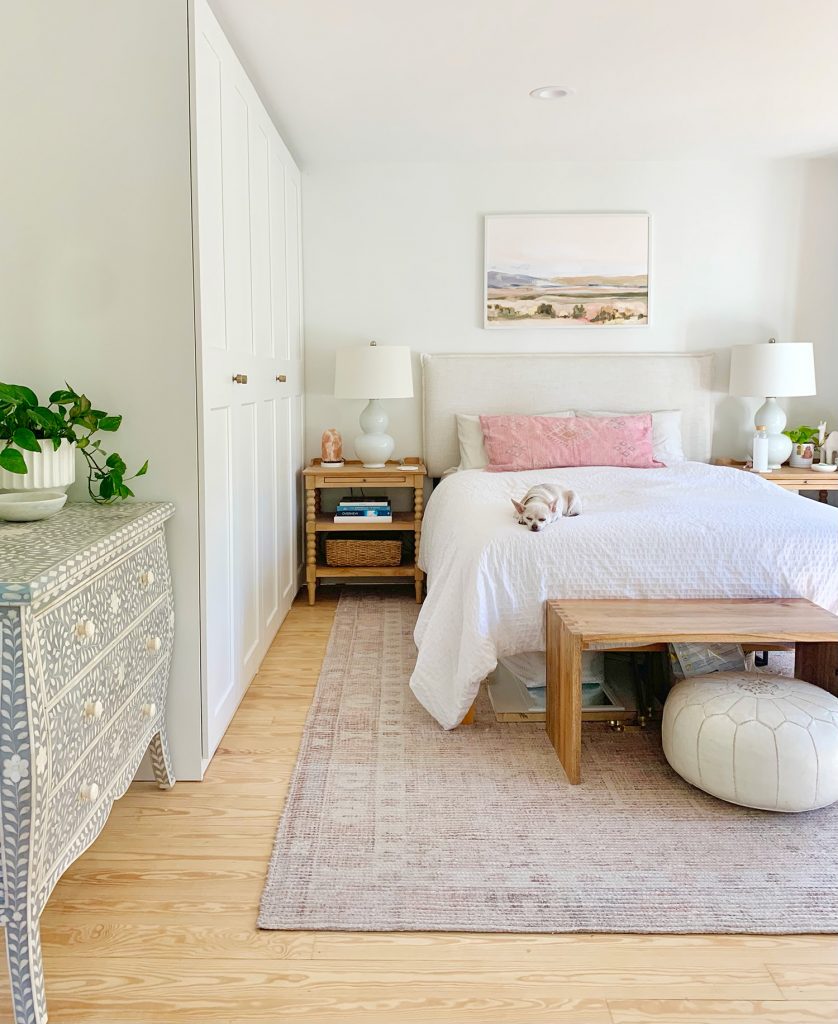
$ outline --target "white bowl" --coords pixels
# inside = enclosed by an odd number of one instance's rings
[[[67,495],[61,491],[53,490],[42,490],[40,491],[25,491],[0,494],[0,520],[20,522],[27,522],[45,519],[57,513],[63,507],[67,500]]]
[[[812,470],[823,473],[830,473],[838,470],[838,464],[826,464],[816,463],[811,466]]]

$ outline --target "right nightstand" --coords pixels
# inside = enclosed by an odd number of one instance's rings
[[[831,473],[821,473],[812,469],[799,469],[784,465],[780,469],[758,474],[764,478],[787,490],[798,492],[807,490],[818,491],[819,501],[827,504],[829,491],[838,491],[838,471]],[[748,471],[744,462],[731,459],[720,458],[715,461],[717,465]]]

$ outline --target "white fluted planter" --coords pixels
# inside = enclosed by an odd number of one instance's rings
[[[51,440],[40,440],[41,453],[26,451],[21,452],[27,467],[27,474],[16,474],[0,469],[0,491],[60,490],[65,491],[75,481],[75,446],[63,438],[60,445],[55,451]]]

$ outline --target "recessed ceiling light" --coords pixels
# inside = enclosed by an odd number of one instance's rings
[[[572,95],[575,90],[569,87],[555,86],[543,86],[533,90],[528,94],[533,98],[546,100],[563,98]]]

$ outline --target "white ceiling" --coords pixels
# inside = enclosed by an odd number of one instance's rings
[[[415,0],[210,0],[218,16],[294,154],[302,165],[349,160],[661,159],[695,157],[818,155],[838,151],[838,0]],[[562,101],[535,101],[527,93],[539,85],[573,86],[577,94]]]

